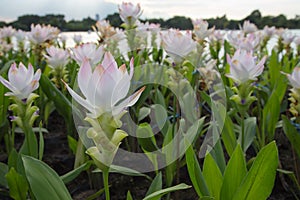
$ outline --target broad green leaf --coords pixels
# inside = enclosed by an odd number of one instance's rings
[[[69,135],[67,136],[68,144],[68,145],[70,149],[74,155],[76,154],[77,146],[77,140],[71,136]]]
[[[153,180],[149,176],[140,172],[126,167],[114,165],[111,165],[109,169],[109,172],[112,173],[119,173],[124,175],[133,176],[141,176],[147,178],[149,180]],[[101,172],[101,170],[99,169],[97,169],[95,170],[92,171],[96,173],[98,172]]]
[[[226,116],[224,125],[223,130],[221,137],[227,152],[229,155],[230,156],[231,156],[236,147],[237,143],[235,132],[234,133],[233,123],[230,117],[228,116]]]
[[[9,169],[7,165],[4,163],[0,162],[0,185],[6,187],[8,187],[7,181],[5,177],[5,176],[8,172],[8,168]]]
[[[252,143],[255,137],[256,133],[256,125],[257,127],[256,121],[256,117],[250,117],[246,119],[245,119],[244,123],[245,127],[244,132],[244,141],[243,146],[242,148],[245,153],[249,147]],[[241,145],[242,138],[242,134],[240,134],[238,140]]]
[[[38,155],[39,160],[42,160],[44,152],[44,139],[42,131],[42,122],[40,122],[39,127],[40,131],[39,129],[39,157]]]
[[[72,199],[66,187],[61,179],[57,174],[56,172],[43,162],[34,158],[27,156],[22,156],[22,158],[24,165],[26,176],[28,181],[30,185],[30,187],[36,199],[47,200],[70,200]]]
[[[183,183],[180,184],[172,187],[171,187],[160,190],[149,195],[144,198],[143,200],[153,200],[158,198],[156,197],[161,197],[166,194],[171,193],[171,192],[181,190],[190,188],[192,186],[189,186]]]
[[[166,113],[166,108],[159,104],[155,104],[150,106],[154,113],[154,117],[152,113],[151,114],[151,119],[153,119],[155,120],[155,124],[161,132],[165,135],[166,135],[167,128],[171,125],[170,124],[168,118],[167,111]]]
[[[69,183],[70,182],[76,178],[81,172],[86,170],[90,168],[91,162],[87,162],[77,168],[65,174],[60,177],[64,183],[65,184]]]
[[[150,114],[151,110],[151,109],[147,107],[143,107],[139,109],[138,121],[141,121],[142,120]]]
[[[286,116],[282,115],[283,125],[283,129],[285,133],[292,145],[294,149],[297,153],[300,158],[300,134],[296,129],[291,123],[289,119]]]
[[[74,113],[78,115],[80,115],[79,112],[77,112],[75,108],[72,108],[72,104],[62,93],[49,79],[48,77],[42,74],[39,82],[41,87],[43,91],[49,99],[53,101],[57,111],[58,111],[59,114],[63,116],[67,124],[69,133],[72,133],[73,123],[74,123],[73,120],[72,113]]]
[[[133,200],[133,198],[129,190],[127,193],[127,195],[126,200]]]
[[[223,177],[221,172],[217,164],[213,158],[211,154],[207,154],[204,160],[203,171],[203,176],[205,180],[207,185],[210,192],[210,196],[214,197],[217,200],[219,199],[221,189],[223,181]]]
[[[210,195],[209,191],[206,184],[205,180],[201,171],[201,169],[195,154],[192,146],[191,146],[187,149],[186,154],[186,160],[189,176],[192,182],[193,186],[199,197],[208,196]]]
[[[247,173],[246,162],[245,163],[244,153],[240,145],[237,145],[237,146],[230,159],[228,163],[224,173],[224,177],[220,195],[220,200],[225,200],[232,199],[236,191],[241,184],[243,180]]]
[[[136,137],[137,135],[139,145],[147,152],[150,152],[158,150],[158,148],[156,144],[156,140],[155,139],[154,134],[151,127],[148,123],[143,123],[139,125],[136,130]]]
[[[264,147],[258,154],[252,166],[246,176],[240,187],[238,188],[237,192],[234,196],[233,200],[255,200],[253,199],[262,200],[266,199],[271,193],[273,188],[276,175],[276,171],[278,164],[278,152],[277,147],[275,142],[271,142],[271,143]]]
[[[222,147],[221,140],[218,140],[215,144],[213,149],[210,152],[211,155],[215,161],[217,165],[220,170],[221,174],[223,174],[225,170],[226,166],[226,160],[225,162],[224,152]]]
[[[28,184],[25,177],[20,174],[16,172],[16,170],[12,167],[6,175],[7,183],[8,183],[10,196],[16,200],[26,200],[26,197],[28,189]]]
[[[38,144],[36,136],[31,127],[28,127],[25,136],[24,141],[21,147],[19,152],[22,154],[31,156],[37,158],[38,158]]]
[[[162,189],[162,175],[160,171],[153,180],[146,194],[146,196],[147,196],[153,193]],[[159,197],[156,199],[160,199]]]

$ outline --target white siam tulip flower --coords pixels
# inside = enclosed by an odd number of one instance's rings
[[[196,48],[196,44],[194,40],[192,39],[192,35],[190,31],[186,31],[186,33],[184,34],[178,30],[172,29],[170,29],[166,32],[161,32],[162,45],[164,49],[168,54],[174,61],[176,63],[180,63],[183,59],[185,57],[190,53]]]
[[[207,37],[213,32],[215,28],[214,27],[210,29],[208,29],[209,24],[208,23],[208,22],[201,19],[197,19],[192,21],[194,28],[194,32],[196,36],[196,39],[199,40],[203,40]]]
[[[73,36],[73,40],[74,40],[76,44],[80,44],[82,41],[82,35],[76,34]]]
[[[104,48],[103,46],[99,46],[94,43],[85,43],[83,44],[82,44],[73,48],[72,49],[73,54],[72,57],[78,64],[79,65],[83,65],[81,64],[85,61],[89,61],[90,65],[93,66],[99,63],[101,60],[104,54]]]
[[[135,24],[135,23],[141,14],[142,14],[140,4],[135,5],[130,2],[124,2],[120,5],[119,6],[119,13],[121,18],[126,24],[131,25]]]
[[[299,89],[300,89],[300,67],[295,67],[292,73],[293,74],[290,74],[282,73],[285,74],[289,80],[290,83],[294,88]]]
[[[58,37],[59,31],[60,30],[56,28],[49,25],[47,26],[38,24],[36,25],[31,24],[31,30],[28,34],[29,40],[35,44],[40,44],[49,40],[52,40]]]
[[[251,52],[249,51],[253,52],[259,45],[261,41],[261,39],[260,35],[252,33],[248,34],[247,35],[247,36],[240,40],[236,47],[236,49],[247,50],[245,51]]]
[[[266,56],[262,58],[262,59],[257,65],[256,62],[256,58],[252,56],[252,53],[244,51],[238,50],[237,50],[232,58],[227,54],[227,62],[229,63],[230,67],[230,74],[226,74],[227,77],[231,78],[239,84],[245,83],[246,82],[250,80],[256,80],[256,77],[260,75],[263,72],[265,60],[266,60]]]
[[[85,99],[80,96],[76,93],[66,84],[68,90],[73,98],[90,112],[89,115],[92,118],[97,118],[105,113],[110,113],[114,118],[118,118],[123,113],[125,108],[134,105],[139,98],[144,88],[141,89],[129,97],[125,99],[129,90],[133,73],[134,68],[133,63],[133,58],[130,62],[130,73],[128,74],[125,64],[118,68],[117,64],[115,60],[111,54],[108,51],[104,56],[102,63],[100,64],[92,71],[92,68],[89,62],[84,61],[80,68],[78,75],[78,83],[80,90],[85,98]]]
[[[244,21],[242,29],[245,34],[256,32],[258,30],[257,26],[253,23],[252,24],[249,20],[245,20],[247,21]]]
[[[299,46],[300,44],[300,36],[296,36],[294,39],[294,41],[293,42],[297,45],[295,46]]]
[[[55,68],[62,68],[67,65],[69,57],[69,54],[67,50],[62,49],[52,46],[46,49],[48,55],[44,55],[46,58],[50,67]]]
[[[25,31],[19,29],[19,30],[15,32],[14,36],[15,36],[18,42],[22,42],[21,41],[23,42],[26,38],[27,36],[27,32],[23,32]]]
[[[261,41],[261,37],[259,34],[251,33],[250,33],[245,36],[242,32],[238,32],[232,31],[227,35],[228,40],[233,47],[235,47],[235,49],[239,49],[249,51],[254,51],[259,45]]]
[[[110,25],[109,21],[105,20],[99,20],[101,21],[97,21],[95,25],[97,29],[100,33],[102,38],[109,38],[113,36],[115,33],[116,35],[116,31],[114,27]]]
[[[210,36],[209,34],[209,39],[210,41],[214,41],[223,43],[225,38],[224,39],[225,35],[225,32],[224,32],[220,30],[214,30],[212,34]]]
[[[263,30],[263,34],[265,38],[266,37],[271,38],[276,32],[276,28],[274,26],[270,27],[269,26],[265,26]]]
[[[11,65],[11,66],[8,73],[8,81],[4,79],[4,78],[0,76],[0,82],[12,92],[8,92],[4,95],[9,96],[14,96],[21,100],[27,99],[31,93],[39,87],[39,81],[41,74],[41,72],[39,68],[34,75],[34,73],[33,68],[31,64],[28,65],[28,69],[21,63],[19,63],[19,67],[16,66],[16,63],[15,63]]]
[[[291,32],[286,30],[281,36],[283,40],[282,41],[283,43],[287,45],[291,44],[296,36],[297,35],[295,35]]]
[[[9,27],[4,27],[0,29],[0,38],[9,38],[13,36],[16,31],[13,27],[12,29],[12,26],[7,26]]]

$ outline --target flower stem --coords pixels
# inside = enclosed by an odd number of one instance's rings
[[[103,182],[104,184],[105,194],[106,200],[110,200],[109,186],[108,183],[109,172],[109,168],[108,168],[102,171],[103,178]]]

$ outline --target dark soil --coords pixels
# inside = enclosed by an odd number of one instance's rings
[[[43,160],[60,175],[62,175],[72,170],[73,168],[75,156],[73,155],[68,146],[67,136],[63,120],[57,113],[53,113],[50,118],[48,129],[49,133],[44,135],[45,144],[45,148]],[[118,174],[111,173],[109,178],[111,197],[112,200],[121,200],[126,199],[127,191],[130,191],[134,199],[143,199],[151,183],[152,182],[143,177],[134,177]],[[93,173],[89,172],[82,172],[77,178],[67,185],[67,187],[71,195],[74,200],[80,200],[85,199],[99,190],[103,187],[101,174]],[[277,174],[274,188],[271,195],[268,199],[271,200],[290,200],[295,199],[292,193],[292,191],[296,192],[295,188],[293,188],[293,184],[287,176]],[[278,133],[276,139],[279,150],[281,164],[283,169],[294,171],[293,160],[291,145],[283,134]],[[175,192],[171,197],[172,199],[187,200],[197,200],[198,198],[196,193],[192,187],[191,189],[180,191],[175,195]],[[183,167],[180,172],[180,182],[192,185],[189,179],[188,173],[185,167]],[[7,162],[7,156],[1,153],[0,162]],[[11,199],[8,197],[2,196],[0,187],[0,199]],[[96,198],[100,200],[105,199],[103,194]],[[154,177],[155,173],[148,173],[149,176]],[[1,148],[4,147],[4,141],[1,141]]]

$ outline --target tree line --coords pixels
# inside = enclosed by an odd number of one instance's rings
[[[85,18],[81,20],[74,20],[66,21],[64,15],[59,15],[49,14],[44,16],[34,15],[26,15],[20,16],[17,20],[10,23],[0,22],[0,27],[7,26],[11,26],[17,29],[20,29],[25,31],[29,31],[31,24],[49,24],[58,28],[63,31],[86,31],[91,30],[92,25],[96,24],[96,20],[89,17]],[[245,20],[249,20],[251,22],[256,24],[259,29],[262,29],[265,25],[292,29],[300,29],[300,15],[296,15],[293,19],[287,19],[286,15],[281,14],[277,16],[262,16],[260,10],[255,10],[245,18],[240,20],[231,20],[227,19],[226,15],[220,17],[205,19],[209,23],[210,27],[215,26],[216,29],[231,29],[229,30],[239,29],[239,26],[242,25]],[[165,20],[161,18],[153,18],[142,20],[140,21],[144,22],[157,23],[161,24],[161,28],[177,28],[183,30],[191,30],[193,27],[192,23],[192,19],[184,16],[175,16]],[[121,27],[122,21],[118,13],[114,13],[107,16],[105,19],[110,21],[111,25],[115,27]]]

